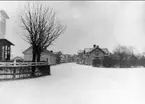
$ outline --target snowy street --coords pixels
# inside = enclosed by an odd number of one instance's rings
[[[51,76],[47,76],[38,78],[21,80],[11,81],[6,81],[0,82],[0,103],[3,104],[145,104],[145,68],[119,69],[96,68],[91,66],[78,65],[74,63],[68,63],[70,64],[65,64],[54,66],[51,67]]]

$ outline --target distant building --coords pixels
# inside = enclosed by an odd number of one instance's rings
[[[109,54],[109,52],[107,48],[101,48],[98,46],[94,45],[93,48],[89,53],[89,59],[91,60],[88,60],[92,62],[92,64],[104,65],[103,64],[104,56],[110,55]]]
[[[65,62],[64,59],[65,59],[64,54],[60,51],[58,52],[54,52],[55,55],[57,55],[57,62],[60,63],[64,63]]]
[[[56,60],[57,57],[56,56],[52,51],[46,50],[42,52],[41,55],[40,61],[48,61],[48,64],[49,62],[52,66],[52,64],[56,64],[57,63]],[[24,60],[27,61],[32,61],[32,47],[30,47],[23,52],[24,56]]]
[[[93,62],[98,62],[94,64],[97,64],[98,63],[100,65],[104,64],[103,63],[104,56],[108,56],[110,54],[107,48],[100,48],[99,46],[93,45],[93,48],[86,48],[82,51],[80,53],[80,50],[77,56],[77,63],[89,65],[91,65],[95,63]]]
[[[11,60],[15,61],[13,60],[20,61],[24,61],[24,59],[22,57],[18,56],[15,57]]]

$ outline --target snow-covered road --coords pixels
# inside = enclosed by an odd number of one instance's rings
[[[51,76],[47,76],[39,78],[22,80],[12,81],[0,82],[0,104],[145,104],[145,68],[120,69],[95,68],[90,66],[78,65],[74,63],[69,63],[71,64],[65,64],[54,66],[51,67]]]

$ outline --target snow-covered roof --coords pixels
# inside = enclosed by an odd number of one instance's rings
[[[26,50],[22,52],[24,54],[31,49],[32,49],[32,46],[26,49]]]
[[[100,50],[106,54],[109,54],[109,50],[106,48],[101,48],[98,46],[97,46],[93,48],[89,51],[91,52],[95,50],[95,49],[99,49]]]
[[[79,50],[78,53],[81,53],[85,50]]]
[[[32,46],[28,48],[24,51],[23,50],[23,54],[30,53],[32,52]],[[43,54],[47,54],[54,55],[54,56],[56,55],[52,52],[53,51],[45,50],[41,53]]]
[[[12,59],[13,60],[24,60],[22,57],[18,56],[17,56]]]
[[[110,51],[106,48],[101,48],[107,55],[109,52]]]
[[[0,39],[0,43],[2,44],[13,45],[15,45],[13,43],[6,39]]]
[[[89,52],[93,51],[92,50],[92,48],[86,48],[84,49],[86,53]]]

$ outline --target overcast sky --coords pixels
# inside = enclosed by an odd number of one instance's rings
[[[57,16],[61,23],[66,24],[67,28],[64,34],[58,38],[54,44],[54,45],[50,47],[55,51],[61,51],[64,53],[76,53],[79,49],[89,48],[93,47],[93,44],[99,45],[102,48],[108,48],[110,52],[117,44],[130,45],[134,46],[140,52],[141,52],[145,51],[145,13],[145,2],[139,2],[135,1],[125,2],[118,1],[114,2],[109,2],[105,1],[101,2],[97,1],[62,1],[56,2],[46,1],[41,3],[47,4],[51,6],[55,9]],[[21,55],[23,51],[29,47],[29,44],[22,40],[18,32],[19,28],[18,21],[19,12],[24,9],[23,8],[23,7],[26,2],[6,1],[0,1],[0,9],[2,9],[6,11],[10,18],[7,22],[7,27],[6,38],[8,39],[15,44],[12,49],[12,54],[13,52],[14,56]]]

